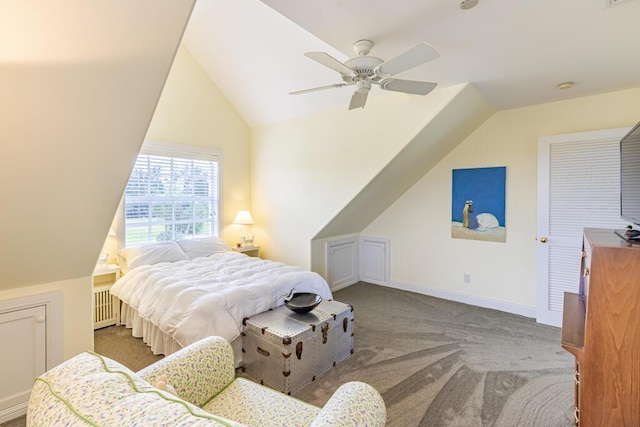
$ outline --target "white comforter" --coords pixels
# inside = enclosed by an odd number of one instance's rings
[[[113,285],[111,293],[135,309],[142,318],[152,323],[183,347],[206,336],[215,335],[222,336],[230,342],[239,336],[243,319],[283,304],[284,297],[293,289],[299,292],[313,292],[327,299],[333,297],[325,280],[319,275],[301,268],[248,256],[234,252],[225,252],[191,260],[142,266],[133,269]]]

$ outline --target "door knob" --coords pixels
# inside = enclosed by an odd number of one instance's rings
[[[547,241],[547,237],[542,237],[539,239],[541,243],[546,243]]]

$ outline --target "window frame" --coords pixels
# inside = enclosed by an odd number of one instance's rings
[[[216,237],[220,237],[221,231],[222,204],[223,168],[223,160],[222,151],[214,148],[173,143],[151,140],[145,140],[132,165],[130,175],[133,171],[135,164],[139,155],[152,155],[190,159],[199,160],[217,161],[218,165],[217,189],[217,214],[215,219],[217,232]],[[116,216],[117,250],[125,248],[126,239],[125,230],[125,190],[131,176],[129,176],[125,185]]]

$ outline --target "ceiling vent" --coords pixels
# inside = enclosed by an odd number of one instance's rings
[[[631,0],[605,0],[605,7],[610,7],[623,3],[630,1]]]

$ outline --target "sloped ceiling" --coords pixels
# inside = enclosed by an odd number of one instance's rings
[[[53,2],[34,0],[3,0],[0,4],[0,133],[2,148],[0,159],[0,184],[2,236],[0,240],[0,290],[73,278],[89,276],[95,264],[136,156],[143,139],[195,1],[151,0],[60,0]]]
[[[341,88],[295,96],[287,95],[291,91],[341,82],[337,74],[302,55],[309,51],[324,51],[343,61],[355,55],[351,45],[358,39],[369,39],[375,43],[370,54],[388,60],[421,42],[428,42],[441,54],[440,58],[404,73],[398,77],[436,82],[442,87],[472,82],[484,98],[497,110],[590,95],[640,86],[640,25],[636,25],[640,12],[640,0],[623,0],[608,8],[608,0],[564,0],[508,1],[480,0],[474,9],[460,10],[460,0],[396,0],[300,1],[280,0],[199,0],[185,35],[185,44],[251,126],[257,126],[298,117],[330,107],[347,107],[351,94],[351,88]],[[555,85],[566,80],[577,83],[572,89],[561,91]],[[381,93],[372,90],[371,97]]]
[[[487,119],[494,113],[493,109],[471,84],[465,84],[454,92],[450,99],[434,108],[435,114],[431,117],[426,118],[426,125],[418,133],[338,214],[316,235],[313,239],[325,238],[349,233],[360,232],[397,200],[403,194]]]
[[[331,96],[314,98],[298,97],[286,95],[292,90],[304,88],[307,84],[329,82],[336,77],[333,71],[314,66],[302,53],[308,50],[326,51],[344,60],[349,58],[341,53],[258,0],[198,0],[184,36],[184,44],[250,126],[254,126],[281,121],[294,116],[300,116],[337,105]],[[297,112],[292,116],[292,109]]]

